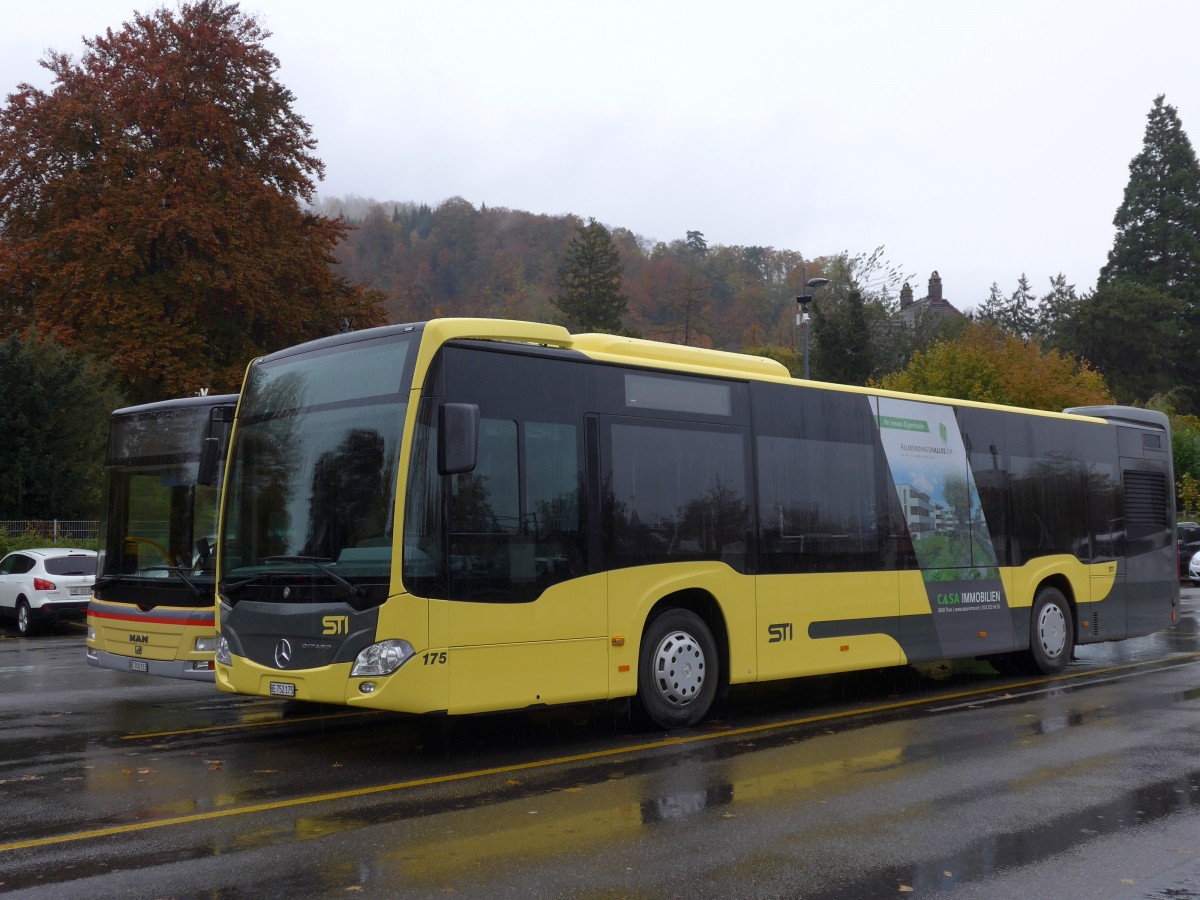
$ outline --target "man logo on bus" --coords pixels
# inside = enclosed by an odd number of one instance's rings
[[[327,616],[322,618],[323,635],[329,635],[348,634],[348,616]]]

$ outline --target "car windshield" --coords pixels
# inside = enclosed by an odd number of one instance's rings
[[[418,332],[347,342],[255,363],[248,377],[232,445],[226,489],[220,561],[223,589],[270,585],[270,573],[282,569],[327,581],[343,591],[336,578],[385,587],[390,572],[396,469]],[[234,589],[229,596],[241,598],[246,592]]]

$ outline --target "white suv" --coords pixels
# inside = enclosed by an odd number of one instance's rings
[[[50,623],[68,619],[82,620],[85,616],[95,580],[97,561],[95,551],[71,548],[36,548],[11,552],[0,561],[0,617],[16,620],[18,632],[26,636],[33,633],[41,623]]]

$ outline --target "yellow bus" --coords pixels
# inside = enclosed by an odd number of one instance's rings
[[[215,622],[215,551],[221,475],[237,395],[218,395],[177,399],[120,409],[112,412],[106,462],[106,506],[94,593],[87,610],[87,658],[89,665],[120,671],[212,682],[214,678]]]
[[[664,728],[691,726],[706,716],[717,693],[729,685],[952,658],[984,657],[1002,668],[1057,673],[1071,660],[1075,645],[1148,634],[1173,622],[1178,602],[1170,431],[1164,415],[1120,406],[1050,413],[804,381],[764,358],[502,320],[445,319],[339,335],[259,358],[248,369],[231,437],[219,536],[217,685],[228,691],[427,714],[461,714],[630,698],[645,721]]]

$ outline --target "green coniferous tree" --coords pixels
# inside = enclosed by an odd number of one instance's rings
[[[621,331],[622,319],[628,305],[628,299],[621,291],[623,269],[617,249],[607,228],[592,217],[587,224],[580,226],[577,233],[569,242],[558,275],[559,294],[551,301],[570,327],[583,331],[617,333]]]
[[[1008,319],[1006,326],[1008,332],[1024,340],[1028,340],[1035,335],[1037,322],[1036,313],[1037,298],[1025,274],[1023,272],[1018,281],[1017,289],[1008,297]]]
[[[702,232],[695,230],[688,230],[685,242],[674,242],[671,249],[675,252],[682,266],[683,276],[680,282],[664,299],[667,305],[675,312],[680,341],[685,345],[691,345],[698,332],[705,330],[705,309],[707,305],[704,299],[709,287],[704,267],[707,260],[708,249],[707,242]]]
[[[814,378],[831,382],[863,386],[875,373],[876,334],[880,329],[873,327],[871,312],[859,289],[855,288],[848,291],[845,297],[832,302],[811,304],[815,339],[812,354],[811,372]],[[882,316],[878,314],[873,317],[877,320]]]
[[[1059,341],[1077,357],[1088,361],[1102,374],[1116,398],[1122,402],[1144,402],[1153,395],[1165,393],[1177,385],[1189,383],[1183,367],[1193,354],[1181,342],[1179,323],[1182,307],[1181,301],[1163,290],[1126,281],[1100,287],[1077,302],[1070,320],[1062,324]]]
[[[993,281],[990,287],[988,296],[976,311],[976,318],[981,321],[992,323],[998,327],[1003,327],[1005,320],[1005,314],[1006,300],[997,282]]]
[[[1068,331],[1071,323],[1077,312],[1080,300],[1076,292],[1075,286],[1067,283],[1065,275],[1061,272],[1050,280],[1051,288],[1049,292],[1041,297],[1037,310],[1036,323],[1036,336],[1044,346],[1070,351]]]
[[[1180,301],[1179,315],[1171,323],[1171,342],[1179,356],[1171,356],[1158,341],[1152,360],[1126,360],[1126,365],[1154,368],[1159,379],[1174,376],[1178,384],[1195,385],[1200,378],[1200,362],[1189,349],[1200,339],[1200,163],[1174,109],[1159,95],[1150,111],[1142,151],[1130,162],[1130,177],[1122,203],[1114,218],[1117,233],[1106,264],[1098,276],[1097,295],[1124,282],[1159,292]],[[1148,310],[1130,310],[1131,326],[1155,333],[1163,328]],[[1135,379],[1143,390],[1150,386],[1142,379]]]
[[[1102,287],[1124,280],[1169,293],[1183,301],[1189,309],[1195,305],[1200,284],[1200,163],[1173,107],[1164,103],[1164,95],[1159,95],[1149,115],[1142,151],[1129,163],[1130,175],[1123,201],[1114,218],[1117,233],[1106,264],[1101,270],[1097,286]]]

